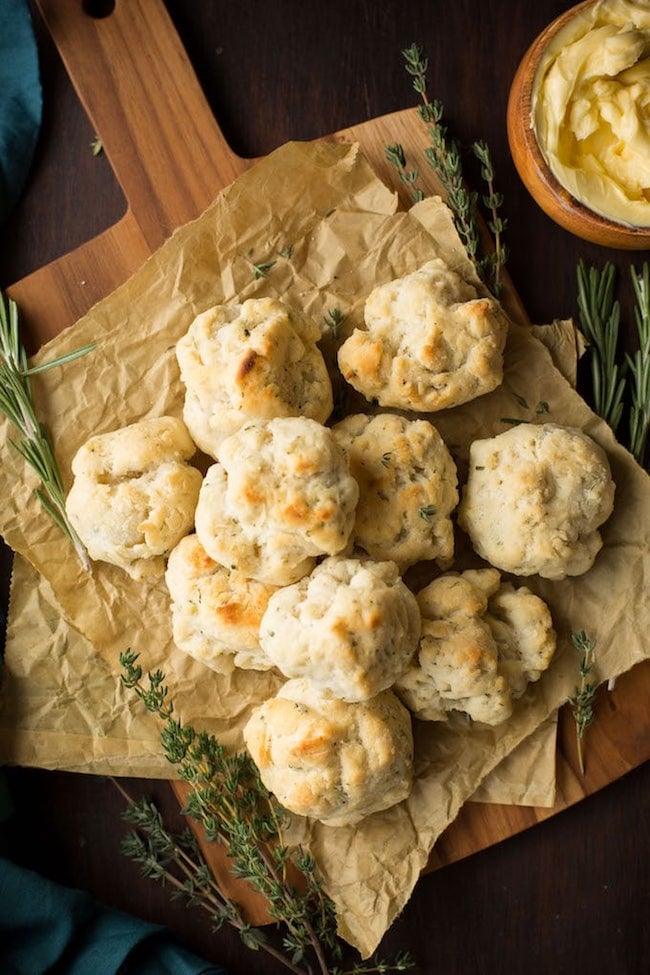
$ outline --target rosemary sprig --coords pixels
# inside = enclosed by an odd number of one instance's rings
[[[17,428],[21,435],[20,441],[9,441],[37,474],[41,482],[41,487],[35,491],[41,505],[57,526],[71,541],[84,568],[90,570],[90,562],[84,546],[68,518],[65,506],[65,489],[53,448],[44,425],[37,420],[30,378],[39,373],[65,364],[88,353],[96,346],[89,344],[64,355],[30,368],[28,364],[26,352],[20,340],[18,307],[12,299],[6,300],[0,292],[0,410]]]
[[[597,683],[590,679],[594,669],[594,659],[596,644],[587,636],[586,631],[582,630],[572,634],[572,643],[581,655],[579,666],[580,682],[576,687],[573,695],[569,700],[572,708],[576,729],[576,740],[579,766],[581,774],[585,774],[585,767],[583,749],[583,739],[586,729],[593,723],[595,716],[594,706]]]
[[[587,268],[584,261],[580,260],[577,267],[578,306],[580,326],[590,346],[590,354],[593,402],[595,412],[608,423],[614,433],[617,429],[622,415],[625,384],[625,367],[616,362],[620,319],[620,304],[615,298],[615,284],[616,270],[612,262],[607,262],[601,271],[594,267]]]
[[[640,272],[631,266],[631,274],[636,304],[635,309],[635,317],[639,343],[639,347],[633,356],[625,355],[630,377],[631,389],[631,402],[629,418],[629,430],[630,450],[639,464],[645,466],[650,430],[650,265],[645,261]]]
[[[171,862],[185,875],[174,884],[180,893],[214,910],[216,919],[225,920],[237,927],[246,945],[269,951],[296,975],[310,975],[316,970],[322,975],[361,975],[366,972],[405,971],[412,963],[401,955],[394,963],[379,962],[370,967],[356,963],[346,972],[329,966],[341,962],[343,946],[337,936],[334,906],[325,893],[314,859],[302,848],[290,849],[282,839],[288,822],[287,814],[262,784],[257,768],[247,753],[229,753],[214,737],[176,720],[162,671],[149,672],[146,686],[137,656],[130,649],[121,653],[122,682],[139,696],[146,708],[162,720],[161,740],[165,757],[176,767],[179,777],[191,785],[185,812],[203,827],[207,840],[222,843],[233,863],[233,874],[245,879],[266,898],[270,915],[282,928],[282,951],[243,924],[233,905],[218,897],[212,880],[207,890],[203,869],[197,874],[182,852],[183,847],[167,835],[152,811],[141,808],[139,825],[146,828],[148,843],[131,840],[130,850],[150,875],[168,881]],[[290,881],[291,868],[303,877],[304,889],[298,890]]]

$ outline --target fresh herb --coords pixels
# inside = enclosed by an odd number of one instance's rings
[[[498,214],[503,202],[502,195],[495,190],[494,171],[487,144],[483,141],[473,142],[472,151],[481,164],[481,176],[488,190],[480,199],[488,213],[487,225],[493,236],[493,247],[485,254],[481,254],[481,238],[477,217],[478,194],[468,190],[463,176],[461,150],[458,141],[452,138],[443,122],[443,105],[438,101],[429,99],[427,91],[427,79],[428,61],[419,45],[413,44],[402,52],[407,73],[411,76],[414,90],[420,95],[421,103],[417,109],[419,116],[426,126],[430,142],[423,153],[442,185],[458,232],[466,251],[478,274],[491,288],[495,295],[501,290],[501,272],[507,258],[507,250],[502,240],[507,222]],[[421,191],[412,189],[419,175],[417,170],[408,168],[402,145],[397,143],[386,147],[386,157],[396,168],[402,181],[411,187],[414,200],[422,199]]]
[[[382,454],[381,459],[381,463],[384,468],[388,468],[390,465],[392,457],[392,453],[389,451]]]
[[[580,682],[569,701],[572,708],[576,729],[576,738],[579,768],[583,776],[585,771],[583,748],[583,739],[585,731],[593,722],[595,717],[594,705],[597,683],[590,678],[594,670],[594,658],[596,645],[582,629],[579,633],[572,633],[572,642],[581,655],[579,666]]]
[[[494,182],[495,176],[488,145],[484,140],[473,143],[472,150],[481,164],[481,176],[487,187],[487,194],[483,195],[482,202],[488,214],[487,225],[492,235],[494,246],[493,250],[480,259],[478,268],[480,276],[489,283],[494,294],[499,295],[502,286],[501,279],[502,269],[507,260],[507,249],[503,242],[503,237],[508,221],[500,215],[499,211],[503,205],[503,195],[496,191]]]
[[[254,277],[257,279],[266,278],[269,272],[275,264],[276,260],[269,260],[269,261],[257,263],[253,263]]]
[[[512,395],[518,404],[520,406],[524,409],[529,410],[528,404],[524,397],[517,393],[513,391]]]
[[[424,192],[415,185],[419,177],[419,171],[416,169],[408,169],[403,148],[399,143],[387,146],[385,150],[386,158],[396,167],[400,180],[409,188],[413,202],[420,202],[424,197]]]
[[[413,966],[408,957],[400,956],[392,963],[355,964],[345,971],[338,966],[343,956],[343,944],[337,936],[334,906],[325,893],[314,858],[300,847],[291,850],[282,839],[289,820],[286,812],[264,786],[254,763],[247,753],[230,753],[210,734],[200,732],[176,719],[162,671],[150,672],[145,686],[137,655],[127,649],[120,657],[123,685],[135,691],[147,709],[162,720],[161,742],[166,759],[176,767],[177,775],[191,786],[185,811],[202,827],[208,841],[222,843],[233,864],[233,874],[246,880],[265,897],[270,915],[281,928],[281,949],[273,945],[263,933],[246,925],[234,904],[221,893],[213,877],[208,875],[203,861],[181,841],[166,831],[155,810],[145,804],[128,812],[139,829],[138,838],[127,839],[127,852],[136,857],[146,875],[168,882],[174,875],[173,885],[180,895],[211,912],[217,925],[228,922],[238,929],[246,946],[269,952],[296,975],[360,975],[364,973],[404,971]],[[292,869],[303,879],[299,886],[289,880]]]
[[[625,353],[622,359],[618,358],[620,306],[615,296],[616,268],[608,261],[601,270],[595,267],[587,267],[581,260],[577,267],[579,324],[589,344],[591,375],[591,398],[594,411],[609,424],[613,432],[617,433],[624,408],[628,407],[628,428],[619,435],[623,441],[627,433],[626,444],[639,464],[647,469],[650,432],[650,267],[646,261],[639,272],[631,265],[630,271],[635,303],[634,311],[638,338],[638,348],[634,354]]]
[[[595,412],[608,423],[614,433],[617,429],[622,415],[625,384],[625,367],[616,362],[620,319],[620,304],[615,298],[615,286],[616,268],[608,261],[600,272],[596,267],[587,268],[581,259],[577,267],[578,305],[580,327],[590,346],[590,354],[593,404]]]
[[[419,515],[425,522],[430,523],[435,515],[437,510],[433,504],[430,504],[419,507]]]
[[[345,320],[346,317],[337,306],[325,315],[323,320],[325,325],[329,330],[331,336],[336,342],[340,337],[340,329]]]
[[[267,942],[263,931],[251,927],[244,918],[238,905],[220,889],[202,855],[197,840],[188,826],[178,835],[166,828],[161,814],[153,802],[145,798],[136,803],[117,781],[112,780],[127,802],[123,818],[135,827],[123,840],[122,849],[125,855],[139,864],[143,876],[157,881],[171,888],[173,897],[185,900],[189,906],[198,906],[207,912],[215,931],[228,924],[234,927],[248,946],[255,949],[262,948],[281,962],[285,960],[283,955]]]
[[[88,353],[96,346],[90,344],[59,357],[29,368],[26,352],[20,340],[18,307],[11,298],[6,301],[0,292],[0,410],[19,430],[21,438],[18,442],[11,440],[12,445],[36,473],[42,485],[35,492],[43,508],[61,531],[66,535],[73,545],[85,569],[89,571],[90,563],[84,546],[68,518],[65,506],[65,491],[63,481],[49,437],[44,426],[36,417],[31,381],[31,377],[39,373],[65,364]]]
[[[645,467],[650,430],[650,266],[646,261],[639,273],[631,266],[631,273],[636,303],[635,310],[635,317],[639,343],[639,347],[633,356],[626,355],[626,359],[630,376],[631,394],[631,402],[629,420],[629,432],[630,450],[639,464]]]

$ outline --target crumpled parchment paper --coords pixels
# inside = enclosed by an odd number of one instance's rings
[[[181,415],[182,395],[173,345],[197,314],[214,303],[275,294],[303,308],[320,323],[335,306],[347,316],[340,342],[362,319],[363,300],[371,288],[439,255],[468,278],[474,277],[445,206],[434,197],[399,212],[395,195],[378,180],[357,146],[320,142],[285,145],[225,189],[201,217],[177,231],[125,284],[47,346],[37,357],[57,355],[90,341],[99,343],[92,355],[40,376],[37,407],[52,433],[62,471],[69,482],[71,456],[90,435],[158,414]],[[492,771],[558,710],[575,687],[577,663],[569,634],[584,627],[598,643],[598,679],[611,678],[647,657],[650,481],[557,369],[548,348],[527,328],[512,321],[506,352],[506,371],[503,386],[473,403],[430,416],[453,452],[462,482],[471,440],[503,431],[513,418],[581,427],[606,449],[617,487],[614,513],[603,528],[604,547],[589,573],[560,583],[531,578],[524,581],[551,606],[560,644],[549,672],[518,701],[513,718],[500,728],[469,727],[461,718],[443,725],[415,722],[416,780],[408,800],[351,828],[335,829],[295,818],[290,836],[307,844],[316,858],[336,907],[341,935],[367,957],[405,904],[438,836]],[[32,728],[31,748],[37,751],[40,719],[52,755],[57,731],[85,740],[74,763],[95,771],[119,752],[131,774],[171,775],[156,752],[157,727],[135,696],[119,686],[117,656],[127,646],[140,653],[144,670],[164,669],[178,715],[236,747],[252,705],[274,692],[281,680],[272,673],[239,672],[227,677],[211,673],[173,647],[165,581],[133,582],[118,568],[97,564],[87,574],[33,498],[35,479],[7,443],[12,432],[6,422],[0,427],[1,483],[5,499],[0,526],[7,543],[32,566],[41,581],[38,587],[13,585],[12,614],[16,629],[36,605],[40,631],[19,647],[10,632],[7,683],[17,700],[2,700],[5,716],[20,710],[20,698],[35,683],[56,681],[57,695],[44,694]],[[481,564],[466,545],[460,544],[455,569]],[[98,729],[108,729],[95,754],[84,749]],[[333,364],[337,343],[325,333],[322,348]],[[12,732],[3,717],[0,744],[4,753]],[[351,396],[346,410],[369,407]],[[255,267],[272,261],[266,276],[256,274]],[[83,639],[69,641],[69,627]]]

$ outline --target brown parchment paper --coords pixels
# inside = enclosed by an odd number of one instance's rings
[[[174,772],[162,757],[159,736],[149,721],[142,722],[142,708],[127,707],[114,667],[109,666],[86,638],[67,622],[48,583],[20,554],[15,556],[12,583],[12,600],[7,631],[6,666],[3,673],[0,718],[0,755],[10,764],[114,776],[137,776],[168,779]],[[555,799],[555,760],[557,713],[537,728],[483,780],[471,800],[501,804],[544,806],[552,807]]]
[[[43,355],[58,354],[92,340],[99,342],[93,355],[65,366],[65,378],[48,371],[39,384],[39,414],[47,419],[66,478],[74,451],[91,435],[152,415],[181,413],[182,398],[173,345],[196,315],[213,303],[273,293],[307,310],[318,322],[335,306],[347,315],[347,328],[360,323],[363,299],[375,284],[405,273],[437,254],[468,277],[473,276],[445,206],[434,198],[399,213],[395,196],[378,180],[355,145],[291,143],[276,152],[234,182],[199,219],[179,230],[130,280],[50,344]],[[603,530],[604,547],[590,573],[562,583],[526,580],[551,606],[559,640],[558,653],[545,677],[518,702],[513,719],[502,728],[470,728],[460,719],[442,725],[415,722],[416,780],[408,800],[351,828],[335,829],[295,818],[291,836],[307,844],[317,859],[336,907],[341,935],[368,956],[408,898],[436,839],[491,771],[548,719],[573,691],[577,664],[569,633],[584,626],[598,642],[598,679],[612,678],[647,657],[649,480],[558,371],[547,348],[530,330],[512,322],[506,352],[504,385],[481,400],[432,417],[456,458],[462,480],[471,440],[505,430],[504,419],[551,420],[583,428],[607,450],[617,488],[615,511]],[[1,526],[6,541],[42,576],[67,623],[89,643],[109,674],[117,673],[117,656],[127,645],[139,652],[145,669],[164,668],[179,715],[236,747],[252,705],[275,691],[280,679],[271,674],[214,675],[173,648],[164,580],[136,584],[117,568],[97,565],[87,574],[32,498],[35,481],[8,445],[8,423],[0,428],[4,498]],[[134,744],[135,761],[145,768],[156,729],[129,694],[116,685],[106,698],[84,698],[86,731],[106,721]],[[69,662],[63,633],[58,633],[62,695],[76,702],[87,672],[82,653]],[[33,660],[26,647],[16,688],[48,669],[50,662]],[[475,555],[460,545],[456,569],[477,563]],[[275,261],[266,277],[255,277],[254,264]],[[324,336],[323,349],[332,362],[336,349],[331,336]],[[56,703],[59,725],[68,732],[66,708]],[[111,680],[96,684],[102,695]]]

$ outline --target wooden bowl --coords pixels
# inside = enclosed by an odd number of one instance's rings
[[[633,227],[610,220],[591,210],[573,197],[560,183],[549,168],[541,152],[531,121],[532,94],[537,68],[548,43],[575,15],[591,6],[595,0],[587,0],[567,10],[550,23],[538,36],[524,55],[512,82],[507,108],[507,130],[510,149],[517,171],[525,186],[542,210],[557,224],[580,238],[609,248],[643,250],[650,249],[650,227]]]

